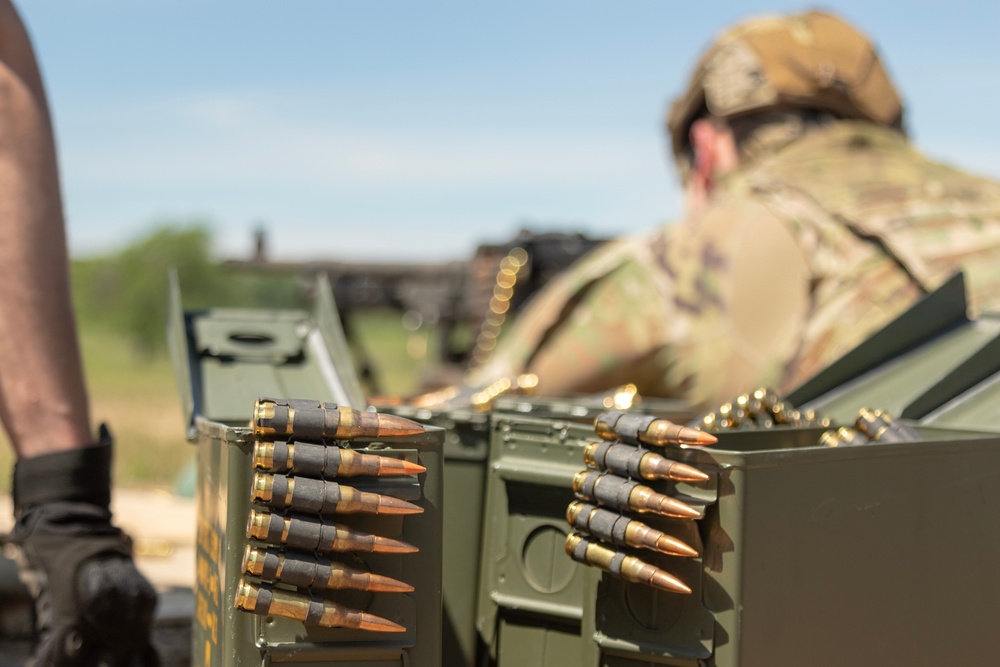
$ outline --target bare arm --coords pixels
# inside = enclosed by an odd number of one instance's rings
[[[9,0],[0,0],[0,226],[0,265],[4,279],[0,291],[0,414],[19,458],[90,445],[93,438],[69,288],[66,242],[52,126],[40,75],[26,30]]]

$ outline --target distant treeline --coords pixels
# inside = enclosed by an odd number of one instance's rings
[[[184,307],[188,309],[221,306],[228,307],[291,308],[304,306],[301,286],[294,278],[256,275],[224,268],[212,255],[212,233],[208,225],[196,222],[165,222],[118,252],[106,256],[73,260],[71,278],[78,320],[81,327],[100,327],[114,330],[127,336],[140,354],[156,354],[165,347],[166,314],[168,306],[168,270],[173,267],[178,273]]]

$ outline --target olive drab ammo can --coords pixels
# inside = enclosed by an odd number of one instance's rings
[[[588,432],[596,416],[609,408],[606,397],[583,397],[561,398],[513,395],[497,397],[490,412],[467,409],[435,410],[402,406],[385,408],[393,413],[445,429],[444,453],[445,487],[444,495],[443,590],[444,604],[443,667],[471,667],[481,665],[490,650],[478,628],[477,610],[484,545],[496,529],[492,514],[485,514],[489,474],[491,441],[494,420],[500,415],[511,414],[583,425],[580,432]],[[696,416],[693,409],[686,401],[669,399],[643,399],[641,407],[643,411],[677,420],[687,420]],[[561,534],[565,532],[562,517],[552,516],[552,523]],[[578,468],[575,461],[565,469],[569,480]],[[562,562],[554,550],[551,564],[557,568]]]
[[[994,622],[1000,615],[1000,493],[1000,317],[967,318],[962,278],[954,279],[788,396],[769,398],[826,420],[731,419],[711,446],[681,446],[669,440],[696,416],[688,406],[644,403],[624,417],[604,414],[609,406],[578,398],[497,397],[489,411],[386,408],[387,413],[427,425],[424,433],[337,443],[344,452],[318,449],[315,442],[258,443],[249,424],[256,398],[274,396],[278,420],[331,428],[363,421],[336,406],[364,409],[330,300],[321,286],[315,314],[242,311],[183,313],[175,290],[171,334],[184,405],[199,456],[198,581],[194,657],[197,665],[315,664],[510,667],[569,665],[589,667],[768,667],[915,664],[992,664],[996,657]],[[382,507],[376,497],[393,497],[388,506],[411,514],[339,514],[337,509]],[[832,429],[856,429],[859,418],[874,437],[824,438]],[[328,404],[319,419],[310,407],[279,401],[295,395]],[[340,470],[397,471],[398,475],[326,478]],[[643,412],[673,421],[655,429]]]
[[[168,337],[191,439],[197,448],[197,538],[192,664],[205,667],[291,663],[302,666],[326,664],[394,667],[441,664],[442,429],[431,427],[385,434],[396,422],[367,411],[326,282],[320,280],[314,312],[218,309],[185,313],[173,280]],[[324,424],[335,429],[297,439],[303,425]],[[274,423],[294,421],[295,431],[275,433]]]
[[[797,406],[851,426],[864,407],[888,416],[918,435],[832,449],[819,441],[826,428],[777,423],[720,432],[715,446],[649,448],[707,473],[708,481],[642,481],[653,489],[698,509],[701,516],[685,519],[614,510],[606,525],[624,527],[637,520],[691,547],[698,555],[657,553],[586,533],[586,523],[565,521],[595,502],[574,492],[573,477],[585,469],[583,456],[594,430],[566,419],[493,411],[476,627],[492,665],[572,664],[593,667],[729,667],[870,664],[988,664],[995,660],[993,620],[1000,616],[1000,578],[994,565],[1000,556],[1000,493],[1000,318],[967,319],[961,279],[955,279],[786,398]],[[670,592],[640,580],[642,571],[667,573],[692,592]]]

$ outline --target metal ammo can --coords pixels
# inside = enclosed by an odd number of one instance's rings
[[[496,420],[504,414],[554,420],[571,424],[582,434],[589,433],[592,440],[594,419],[609,408],[604,397],[542,397],[509,395],[496,398],[491,412],[463,408],[444,410],[397,406],[385,407],[388,412],[445,429],[444,450],[444,508],[443,579],[444,667],[476,667],[497,647],[483,643],[482,634],[494,632],[491,628],[483,627],[477,614],[481,573],[489,556],[482,549],[492,537],[494,516],[486,513],[491,447]],[[643,399],[640,410],[679,421],[690,420],[696,413],[689,403],[674,399]],[[562,517],[553,515],[550,523],[564,538],[568,527]],[[580,469],[575,458],[569,457],[567,471]],[[561,554],[562,545],[553,543],[553,559]]]
[[[401,515],[352,514],[330,518],[291,512],[271,513],[251,503],[255,437],[250,424],[256,398],[263,396],[306,397],[362,410],[366,409],[327,283],[320,281],[313,312],[229,310],[183,312],[178,287],[173,280],[168,336],[190,438],[197,449],[197,525],[195,615],[193,623],[193,664],[202,667],[270,664],[290,661],[301,667],[325,664],[389,667],[441,664],[441,601],[442,459],[443,430],[429,426],[422,433],[393,438],[359,437],[350,441],[321,443],[355,452],[404,460],[426,469],[419,473],[394,477],[350,477],[342,482],[360,491],[398,497],[420,507],[421,513]],[[247,537],[252,510],[258,524],[267,516],[297,532],[291,537],[307,544],[310,535],[360,536],[353,542],[403,544],[406,548],[330,553],[315,550],[299,553],[266,531]],[[270,553],[288,568],[301,563],[317,563],[317,574],[269,582],[267,569],[243,567],[246,553]],[[341,566],[370,582],[335,590]]]
[[[703,517],[689,520],[642,516],[641,520],[694,548],[697,557],[680,557],[612,545],[620,560],[633,556],[675,577],[692,590],[686,596],[623,580],[561,554],[571,529],[560,516],[575,499],[570,488],[593,430],[564,418],[506,412],[492,415],[477,624],[482,640],[498,667],[558,664],[643,667],[653,664],[677,667],[838,667],[849,664],[990,664],[995,660],[994,619],[1000,616],[1000,533],[992,528],[1000,522],[1000,393],[1000,317],[967,318],[960,280],[948,284],[787,397],[792,404],[850,424],[863,406],[881,407],[918,432],[921,439],[832,448],[818,442],[825,428],[785,425],[717,433],[720,442],[710,447],[671,447],[664,453],[711,476],[702,483],[648,482],[653,489],[703,509]]]

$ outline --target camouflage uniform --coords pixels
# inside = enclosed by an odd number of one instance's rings
[[[629,380],[646,395],[683,395],[698,403],[715,404],[761,383],[786,391],[836,359],[959,270],[965,270],[974,310],[997,301],[1000,293],[1000,185],[925,159],[898,132],[869,122],[836,121],[761,156],[720,182],[705,213],[653,233],[614,242],[587,257],[536,299],[503,338],[492,361],[477,373],[479,380],[527,371],[539,374],[539,392],[598,391]]]
[[[469,378],[475,384],[528,371],[538,374],[538,391],[551,394],[602,390],[631,381],[651,396],[683,396],[697,403],[716,405],[756,386],[769,385],[785,392],[832,362],[959,270],[966,270],[973,310],[999,301],[1000,289],[1000,186],[927,160],[909,145],[902,130],[903,105],[871,41],[843,19],[821,11],[796,15],[750,19],[719,35],[700,58],[685,92],[672,104],[666,124],[681,177],[712,180],[706,209],[652,235],[618,241],[592,254],[535,300],[499,344],[493,359]],[[740,167],[726,176],[711,167],[709,152],[698,165],[690,139],[694,122],[724,124],[740,153]]]

